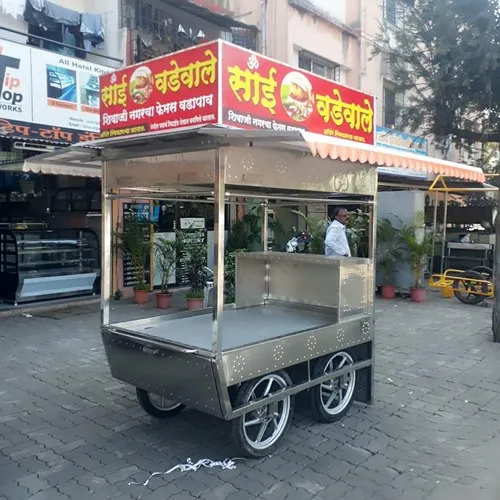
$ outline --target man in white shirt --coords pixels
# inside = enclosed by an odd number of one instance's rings
[[[334,211],[334,219],[330,224],[327,230],[325,240],[325,256],[336,256],[351,257],[351,253],[348,242],[346,232],[346,224],[348,213],[347,209],[340,207],[336,207]]]

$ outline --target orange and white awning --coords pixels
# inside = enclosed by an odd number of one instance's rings
[[[328,158],[337,159],[382,167],[388,167],[404,169],[422,172],[482,183],[486,181],[485,175],[481,168],[447,161],[431,157],[408,153],[399,153],[386,148],[356,143],[336,138],[323,136],[306,132],[300,132],[307,143],[312,154],[324,159]]]
[[[278,142],[289,144],[322,158],[366,164],[376,167],[387,167],[427,173],[431,178],[440,175],[472,182],[483,183],[487,180],[481,168],[447,161],[431,157],[392,150],[387,148],[373,146],[302,131],[279,132],[246,130],[209,126],[201,126],[186,130],[185,134],[203,134],[220,139],[224,144],[243,139],[255,142]],[[94,148],[100,149],[104,147],[143,142],[151,139],[175,140],[171,135],[161,132],[141,134],[131,138],[116,137],[111,139],[102,139],[72,146],[54,152],[36,156],[25,161],[23,170],[28,171],[64,175],[77,175],[95,177],[101,177],[101,161]],[[148,146],[144,146],[144,154],[148,155]]]

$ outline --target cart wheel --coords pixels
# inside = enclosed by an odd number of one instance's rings
[[[347,412],[353,401],[356,381],[356,372],[352,371],[313,387],[310,391],[310,403],[316,418],[321,422],[334,422],[340,420]],[[335,370],[354,363],[353,356],[346,352],[338,352],[338,353],[320,358],[316,363],[313,369],[313,378],[319,377]]]
[[[477,294],[473,292],[488,293],[488,285],[484,283],[477,283],[473,281],[462,281],[456,278],[453,282],[453,288],[454,294],[458,300],[465,304],[472,305],[476,305],[482,302],[486,297],[486,295]],[[481,273],[474,271],[468,271],[460,275],[460,276],[464,278],[482,280],[483,282],[486,278]]]
[[[166,418],[175,416],[183,410],[185,406],[179,403],[174,402],[155,394],[150,393],[140,388],[136,388],[137,396],[139,403],[145,412],[152,416],[159,418]]]
[[[294,396],[289,396],[263,407],[249,412],[233,421],[233,436],[236,443],[246,455],[253,458],[262,457],[270,454],[278,447],[280,439],[285,435],[291,425],[294,409]],[[292,382],[288,374],[282,370],[242,384],[236,399],[236,407],[273,394],[291,386]]]

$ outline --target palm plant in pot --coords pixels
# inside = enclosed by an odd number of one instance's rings
[[[383,283],[381,287],[383,297],[387,299],[395,298],[396,288],[392,282],[392,275],[394,266],[401,255],[401,250],[399,247],[399,230],[393,226],[392,222],[388,218],[383,218],[378,222],[377,231],[377,243],[378,251],[377,262],[382,271],[383,277]]]
[[[156,295],[157,307],[161,309],[167,309],[171,307],[172,295],[173,295],[170,291],[168,285],[169,280],[175,268],[178,257],[184,249],[184,238],[182,233],[177,231],[173,240],[170,240],[165,237],[159,238],[155,243],[154,248],[158,266],[161,276],[161,289]]]
[[[187,261],[188,271],[187,275],[190,286],[190,289],[186,295],[187,305],[187,310],[195,310],[203,307],[204,295],[205,288],[209,277],[206,266],[207,262],[207,249],[206,245],[197,245],[189,249],[188,257]]]
[[[137,304],[144,304],[148,302],[149,298],[150,287],[146,282],[146,265],[147,259],[150,254],[150,249],[149,233],[150,225],[148,220],[139,219],[136,214],[131,214],[124,218],[122,231],[115,231],[116,242],[115,246],[123,252],[125,256],[129,258],[133,267],[134,279],[134,299]]]
[[[403,225],[400,231],[401,240],[404,245],[407,259],[414,277],[414,285],[411,289],[411,299],[415,302],[423,302],[426,298],[426,292],[422,282],[427,259],[432,255],[433,248],[440,236],[433,231],[427,231],[424,227],[424,214],[418,214],[413,224],[409,225]]]

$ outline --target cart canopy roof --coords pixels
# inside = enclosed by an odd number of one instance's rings
[[[173,133],[161,132],[150,132],[130,137],[116,137],[81,143],[53,152],[26,159],[23,170],[53,174],[101,177],[101,161],[121,158],[144,157],[186,151],[191,147],[210,149],[235,146],[258,146],[270,149],[288,150],[319,157],[326,160],[333,160],[353,163],[373,168],[385,166],[424,172],[479,183],[485,182],[485,174],[480,168],[425,156],[392,150],[302,131],[242,130],[216,126],[200,126]]]

